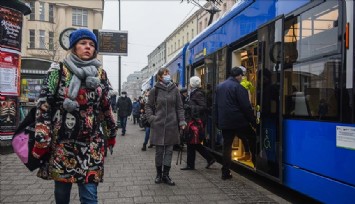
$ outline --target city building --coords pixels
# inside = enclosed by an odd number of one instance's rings
[[[140,95],[141,97],[141,86],[142,76],[141,71],[136,71],[132,74],[131,74],[127,77],[127,81],[123,83],[121,92],[122,91],[126,91],[127,92],[127,96],[131,98],[131,99],[138,98]]]

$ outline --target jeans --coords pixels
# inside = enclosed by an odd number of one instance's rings
[[[127,117],[120,117],[120,122],[122,129],[122,134],[125,134],[126,132],[127,118],[129,117],[125,116]]]
[[[98,184],[94,183],[90,183],[86,184],[78,183],[79,194],[80,202],[83,204],[96,204],[98,203],[97,192],[97,188]],[[70,200],[70,196],[72,185],[72,183],[65,183],[57,181],[55,181],[55,188],[54,192],[55,196],[55,200],[56,204],[69,204]]]
[[[150,134],[150,127],[146,127],[145,130],[145,136],[144,143],[146,146],[149,140]]]

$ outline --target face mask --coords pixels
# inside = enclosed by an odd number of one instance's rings
[[[170,75],[166,75],[164,76],[163,77],[163,81],[165,84],[169,84],[167,83],[171,82],[171,76]]]
[[[125,97],[128,95],[124,94],[121,96]]]

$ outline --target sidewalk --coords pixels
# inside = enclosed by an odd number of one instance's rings
[[[155,184],[154,179],[156,175],[154,161],[155,147],[144,152],[141,149],[144,138],[144,131],[136,125],[132,125],[132,121],[128,121],[128,124],[126,136],[121,136],[119,128],[116,145],[113,151],[113,155],[107,155],[105,162],[105,171],[104,182],[99,184],[98,191],[99,203],[205,203],[214,203],[218,204],[227,203],[233,204],[238,203],[290,203],[283,199],[266,190],[266,189],[251,182],[247,179],[233,172],[233,179],[226,181],[221,180],[221,165],[216,163],[209,169],[205,169],[205,161],[198,155],[196,161],[196,170],[192,171],[181,171],[180,168],[185,166],[186,154],[186,147],[183,156],[183,160],[181,165],[176,165],[176,160],[177,152],[174,152],[171,173],[171,177],[177,186],[169,186],[165,184]],[[42,180],[36,177],[36,172],[29,172],[16,156],[14,153],[6,155],[0,155],[1,159],[0,180],[0,203],[54,203],[54,186],[53,181],[48,181]],[[79,203],[78,191],[76,185],[73,185],[72,193],[71,197],[72,203]]]

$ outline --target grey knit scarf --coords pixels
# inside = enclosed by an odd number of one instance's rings
[[[85,86],[90,89],[96,89],[100,84],[100,80],[98,77],[98,68],[102,65],[100,61],[95,58],[91,60],[85,61],[82,60],[72,53],[71,53],[63,60],[65,65],[73,74],[72,78],[69,85],[68,92],[68,98],[64,99],[63,108],[69,112],[71,112],[76,109],[79,105],[76,100],[77,95],[79,90],[81,86],[81,82],[85,80]]]

